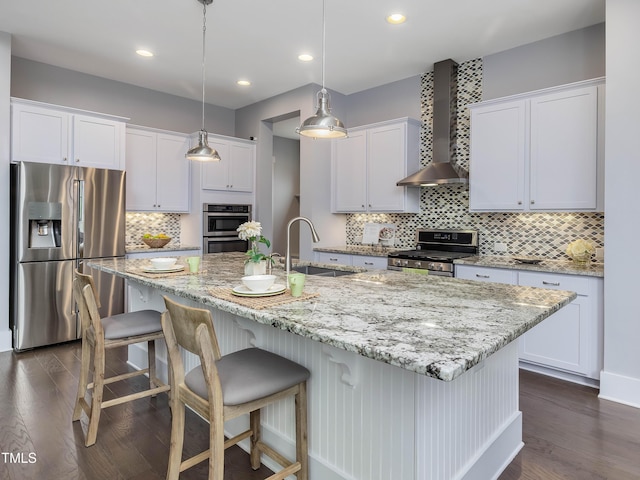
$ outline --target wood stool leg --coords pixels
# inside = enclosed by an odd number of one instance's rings
[[[169,457],[166,480],[178,480],[180,472],[180,468],[182,460],[182,455],[184,440],[185,418],[185,405],[179,400],[178,395],[174,393],[172,399],[172,405],[171,409],[172,419],[170,447]]]
[[[296,474],[298,480],[308,480],[308,447],[307,424],[307,401],[306,382],[300,383],[299,392],[295,397],[296,429],[296,460],[300,463],[301,467],[300,471]]]
[[[147,341],[148,360],[149,378],[149,388],[152,389],[158,386],[156,382],[156,363],[155,344],[155,340]],[[158,395],[152,395],[152,397],[156,397]]]
[[[99,422],[101,414],[105,372],[105,350],[99,346],[95,345],[94,364],[93,387],[88,429],[85,444],[86,447],[93,445],[96,441]]]
[[[250,441],[250,460],[252,469],[255,470],[259,469],[261,464],[260,458],[261,454],[258,444],[261,440],[261,420],[260,409],[250,412],[250,428],[252,433]]]
[[[210,419],[210,447],[209,470],[209,480],[224,480],[224,455],[225,451],[224,444],[224,423],[222,415],[213,413],[213,418]]]
[[[80,419],[83,410],[82,408],[81,399],[84,400],[87,389],[89,372],[92,352],[92,348],[88,340],[82,338],[81,361],[81,368],[79,376],[76,400],[72,417],[72,421],[76,421]]]

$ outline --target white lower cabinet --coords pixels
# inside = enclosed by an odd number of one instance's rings
[[[370,256],[366,255],[350,254],[326,252],[315,252],[315,260],[320,263],[332,264],[349,265],[363,267],[369,270],[387,269],[387,257]]]
[[[519,352],[520,360],[528,364],[541,366],[591,379],[597,380],[603,365],[603,279],[598,277],[480,267],[465,265],[456,265],[456,277],[464,279],[561,290],[575,291],[579,297],[519,338]]]

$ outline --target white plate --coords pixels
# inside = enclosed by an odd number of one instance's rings
[[[258,292],[251,290],[247,287],[245,285],[241,285],[233,288],[232,291],[233,295],[255,297],[277,295],[283,293],[286,289],[285,285],[278,284],[274,284],[267,290],[262,292]]]
[[[143,268],[143,271],[147,273],[169,273],[178,272],[184,270],[184,265],[174,265],[168,268],[157,268],[153,266]]]

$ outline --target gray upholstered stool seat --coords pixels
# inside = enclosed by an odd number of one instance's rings
[[[162,330],[160,319],[161,313],[153,310],[140,310],[142,311],[131,312],[115,315],[101,319],[104,332],[105,339],[115,339],[124,338],[156,332],[161,332]]]
[[[267,351],[256,348],[249,348],[226,355],[216,362],[223,396],[223,405],[237,405],[253,401],[284,390],[307,380],[310,375],[309,370],[298,364],[280,356]],[[201,365],[190,371],[185,377],[185,384],[199,396],[208,399],[207,387]]]

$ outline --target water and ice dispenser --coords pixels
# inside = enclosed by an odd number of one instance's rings
[[[29,227],[29,248],[55,248],[61,246],[61,236],[62,204],[54,202],[32,202],[28,204]]]

